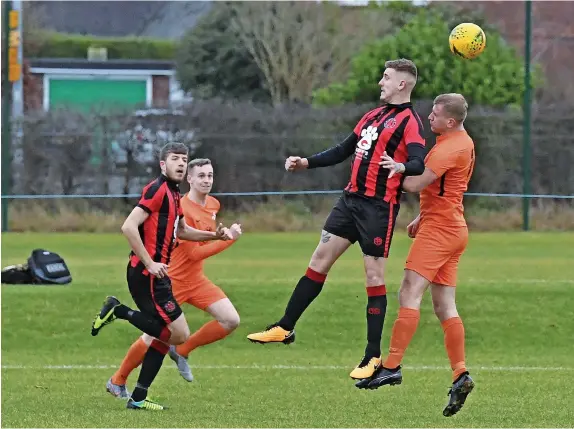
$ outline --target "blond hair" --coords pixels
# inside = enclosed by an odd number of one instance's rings
[[[456,93],[448,93],[437,96],[434,100],[434,105],[442,105],[444,109],[447,114],[461,124],[466,119],[468,108],[468,104],[464,97],[460,94]]]

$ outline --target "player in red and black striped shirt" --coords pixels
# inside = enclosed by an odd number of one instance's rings
[[[248,335],[250,341],[263,343],[272,342],[291,343],[295,337],[294,327],[301,315],[321,291],[329,271],[337,259],[354,243],[359,241],[364,257],[368,301],[366,314],[367,322],[367,344],[363,358],[350,375],[354,379],[369,378],[381,364],[381,352],[380,345],[387,304],[384,271],[399,208],[401,186],[405,176],[423,174],[424,168],[425,144],[422,121],[413,108],[410,99],[417,80],[417,69],[412,61],[404,59],[386,62],[383,76],[379,83],[383,105],[365,114],[348,137],[338,145],[308,158],[289,156],[284,167],[289,171],[330,166],[342,162],[352,156],[350,181],[326,221],[319,244],[312,257],[307,271],[295,288],[282,319],[261,332]],[[392,174],[378,164],[385,153],[397,161],[396,171]]]
[[[100,329],[117,318],[126,320],[139,329],[154,338],[144,358],[137,384],[126,407],[133,409],[162,410],[166,408],[146,398],[147,391],[160,369],[164,358],[169,349],[169,345],[178,345],[184,343],[190,334],[186,319],[173,295],[170,279],[167,274],[167,270],[175,240],[177,238],[191,241],[224,240],[232,238],[228,230],[220,225],[216,232],[204,231],[189,227],[185,222],[180,202],[179,184],[183,179],[186,171],[188,152],[187,147],[180,143],[170,143],[162,148],[160,155],[161,175],[143,189],[141,199],[125,221],[122,230],[132,249],[127,269],[127,282],[133,299],[140,311],[135,311],[119,302],[115,297],[108,296],[92,325],[92,335],[97,335]]]

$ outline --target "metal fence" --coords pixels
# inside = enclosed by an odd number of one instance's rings
[[[318,169],[299,174],[287,174],[282,167],[286,156],[297,154],[304,156],[320,151],[342,140],[369,106],[350,106],[328,109],[293,106],[274,108],[246,103],[233,104],[213,102],[198,102],[184,109],[81,113],[63,110],[27,117],[16,126],[23,132],[12,141],[8,177],[10,193],[3,186],[2,203],[4,217],[9,203],[18,200],[83,199],[102,208],[105,204],[101,200],[112,200],[132,204],[144,184],[158,173],[157,151],[168,141],[181,141],[187,144],[193,156],[212,158],[216,171],[215,195],[225,196],[227,205],[238,208],[246,203],[265,202],[271,196],[307,196],[336,194],[346,185],[349,174],[348,162],[326,169]],[[574,145],[571,137],[574,133],[574,113],[557,115],[554,110],[539,107],[532,112],[533,127],[528,136],[530,159],[525,159],[523,142],[525,134],[522,115],[508,111],[493,111],[476,108],[470,114],[466,125],[476,144],[477,163],[468,194],[469,202],[488,199],[490,206],[499,208],[521,199],[527,203],[523,208],[529,208],[532,199],[550,200],[571,205],[574,195]],[[424,118],[431,107],[427,101],[415,104]],[[428,145],[434,144],[434,136],[428,135]],[[531,168],[525,169],[525,160]]]

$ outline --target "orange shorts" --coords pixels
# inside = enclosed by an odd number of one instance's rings
[[[428,225],[421,225],[416,235],[406,260],[405,268],[416,272],[434,284],[438,284],[448,286],[456,286],[458,265],[461,256],[464,252],[468,242],[468,230],[466,226],[454,228],[442,228],[438,226]]]
[[[174,296],[180,307],[183,303],[187,303],[201,310],[204,310],[211,305],[216,302],[227,297],[221,288],[220,288],[208,280],[204,280],[197,283],[189,284],[181,284],[173,283],[172,286]]]

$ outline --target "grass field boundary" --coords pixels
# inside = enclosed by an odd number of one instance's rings
[[[243,370],[273,370],[271,369],[286,370],[314,371],[325,370],[346,370],[350,368],[349,366],[332,366],[326,365],[322,366],[304,365],[260,365],[255,364],[251,365],[192,365],[192,369],[220,369]],[[33,370],[84,370],[107,369],[117,369],[119,365],[29,365],[2,365],[2,369]],[[534,371],[538,372],[547,371],[574,371],[574,367],[553,367],[531,366],[468,366],[469,371],[498,371],[519,372]],[[427,371],[451,371],[447,366],[422,366],[404,366],[404,370]],[[176,369],[175,367],[168,366],[169,368]]]

